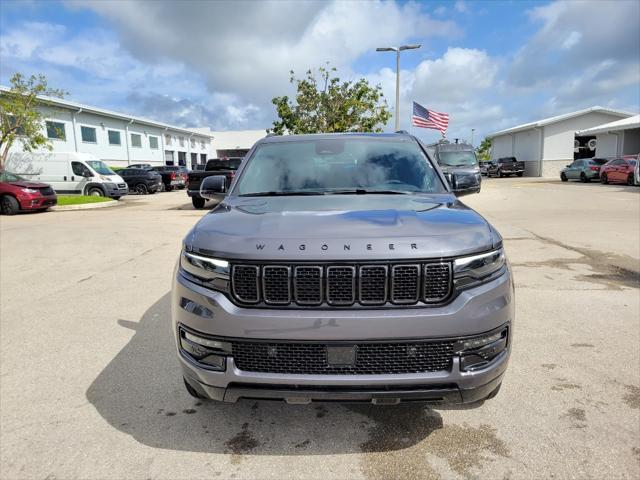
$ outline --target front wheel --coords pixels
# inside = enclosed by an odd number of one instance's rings
[[[629,174],[627,178],[627,185],[632,186],[634,185],[634,178],[633,174]]]
[[[606,173],[603,173],[601,177],[601,183],[606,184],[608,184],[608,177]]]
[[[502,383],[500,383],[486,398],[485,400],[489,400],[492,399],[497,396],[501,388]]]
[[[517,177],[522,177],[524,172],[517,172]]]
[[[0,200],[0,212],[5,215],[14,215],[19,212],[20,208],[18,201],[13,197],[9,195],[4,195]]]
[[[561,176],[560,177],[562,182],[567,182],[568,180],[568,179],[565,174],[566,173],[561,173]]]
[[[103,197],[105,196],[103,190],[97,187],[93,187],[88,190],[87,195],[90,196]]]
[[[587,183],[589,181],[584,172],[581,172],[580,177],[581,182],[583,183]]]
[[[196,197],[192,197],[192,203],[195,209],[201,209],[204,207],[205,203],[205,199]]]
[[[118,200],[122,197],[120,196],[115,196],[111,198],[113,198],[113,200]]]

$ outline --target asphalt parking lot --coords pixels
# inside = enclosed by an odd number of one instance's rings
[[[495,399],[470,408],[428,408],[420,405],[394,406],[316,404],[305,406],[247,401],[232,405],[196,402],[184,390],[171,338],[169,303],[170,278],[183,236],[204,212],[193,210],[184,192],[125,197],[116,208],[0,217],[1,356],[0,369],[0,478],[9,479],[233,478],[237,479],[280,478],[366,479],[421,478],[640,478],[640,188],[521,179],[485,180],[482,193],[463,200],[488,218],[503,235],[515,276],[517,309],[514,350],[502,391]]]

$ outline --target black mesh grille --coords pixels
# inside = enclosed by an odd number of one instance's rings
[[[238,265],[233,267],[233,272],[232,276],[233,284],[233,292],[235,297],[243,303],[256,303],[259,301],[258,288],[258,267],[254,266],[248,266]]]
[[[400,303],[415,303],[419,297],[420,267],[417,265],[398,265],[393,267],[392,272],[392,293],[391,297],[393,302]]]
[[[335,305],[349,305],[355,302],[354,280],[355,278],[355,268],[350,266],[332,266],[327,268],[327,297],[328,303]]]
[[[440,301],[449,295],[450,287],[450,265],[445,263],[440,264],[428,264],[424,266],[424,296],[427,302],[435,302]]]
[[[290,271],[289,267],[281,266],[265,266],[263,269],[263,295],[266,303],[277,304],[287,304],[291,301],[290,286]]]
[[[40,191],[41,195],[45,196],[49,196],[54,194],[55,193],[53,189],[54,188],[48,187],[43,187],[45,188],[41,188]]]
[[[295,298],[298,303],[304,305],[317,305],[323,302],[322,287],[322,267],[316,266],[299,266],[295,267],[294,278],[294,282]]]
[[[308,343],[281,343],[235,342],[231,346],[235,364],[241,370],[251,372],[297,374],[396,374],[433,372],[451,369],[454,341],[447,340],[434,342],[388,343],[366,343],[353,345],[356,352],[354,365],[332,365],[328,363],[327,345]]]
[[[387,298],[387,266],[364,266],[360,268],[360,302],[364,304],[381,304],[386,302]]]
[[[385,264],[353,265],[233,265],[232,290],[235,300],[242,304],[258,304],[262,302],[272,305],[327,306],[348,306],[358,303],[365,306],[384,305],[390,302],[402,305],[421,302],[437,303],[446,299],[451,294],[451,272],[450,263],[404,264],[389,265]]]

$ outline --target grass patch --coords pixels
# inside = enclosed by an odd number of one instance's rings
[[[57,205],[62,206],[69,205],[73,205],[93,203],[98,203],[102,202],[111,201],[112,199],[108,197],[89,196],[77,195],[57,195],[57,201],[58,199]]]

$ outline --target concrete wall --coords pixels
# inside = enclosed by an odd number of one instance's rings
[[[512,143],[513,141],[512,136],[507,134],[495,137],[492,139],[491,154],[491,159],[494,160],[502,157],[513,156]]]
[[[609,134],[600,134],[596,136],[596,146],[595,155],[596,157],[605,158],[617,156],[619,151],[619,138],[617,135]]]

